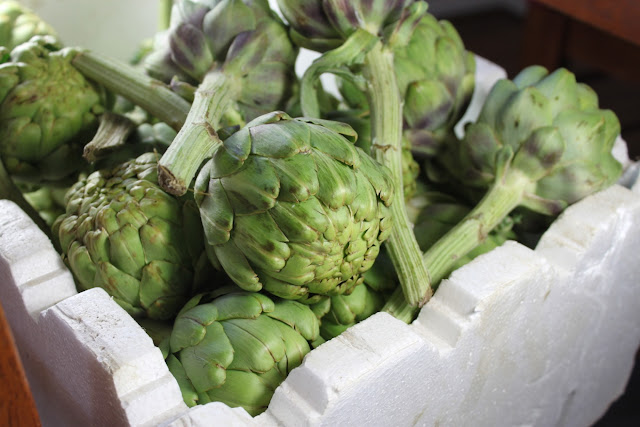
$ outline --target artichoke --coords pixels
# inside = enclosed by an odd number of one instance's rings
[[[350,327],[376,313],[380,311],[388,298],[397,286],[397,278],[390,259],[383,249],[372,267],[364,275],[363,285],[357,286],[349,295],[336,295],[312,305],[312,309],[320,319],[320,335],[325,340],[329,340],[339,335]]]
[[[59,239],[65,261],[75,276],[78,288],[82,290],[94,287],[103,287],[130,315],[161,319],[171,319],[192,295],[208,280],[211,267],[205,252],[202,227],[194,200],[186,198],[179,199],[164,192],[157,184],[156,157],[155,153],[148,153],[110,170],[97,171],[76,183],[66,195],[66,213],[58,218],[53,226],[54,235]]]
[[[195,198],[199,207],[207,241],[225,271],[236,284],[248,291],[265,290],[279,297],[314,303],[324,295],[348,293],[363,280],[362,274],[370,268],[379,253],[380,246],[390,233],[392,223],[389,214],[389,206],[393,197],[393,188],[388,171],[352,144],[357,134],[346,124],[317,119],[293,119],[284,113],[273,113],[259,117],[228,138],[203,167],[196,181]]]
[[[391,45],[394,58],[394,65],[398,87],[404,102],[403,109],[403,134],[413,152],[433,157],[453,134],[453,129],[464,113],[469,103],[475,87],[475,59],[473,54],[465,50],[464,44],[456,30],[449,21],[436,19],[433,15],[426,13],[419,20],[408,35],[394,39]],[[339,91],[349,107],[367,110],[368,104],[364,91],[351,81],[339,78]]]
[[[293,67],[297,53],[288,39],[284,26],[270,10],[265,2],[248,0],[244,1],[223,1],[181,0],[174,3],[170,28],[157,36],[153,50],[145,60],[145,67],[149,75],[167,83],[173,82],[176,86],[187,84],[197,87],[212,69],[220,69],[234,82],[228,82],[235,92],[227,94],[233,103],[233,113],[224,111],[229,119],[223,126],[241,124],[260,115],[282,107],[289,98],[294,71]],[[242,120],[239,124],[234,115],[239,115]]]
[[[158,36],[154,51],[146,58],[145,65],[149,75],[172,85],[177,91],[193,101],[186,123],[160,162],[160,183],[170,193],[180,195],[185,193],[202,162],[210,156],[217,138],[213,137],[218,128],[233,125],[241,125],[260,115],[286,107],[295,81],[294,63],[298,52],[291,43],[284,25],[269,8],[267,2],[255,0],[213,0],[209,1],[179,0],[173,6],[170,28]]]
[[[588,86],[576,82],[575,76],[566,69],[559,69],[551,73],[538,65],[523,69],[513,81],[502,80],[495,85],[486,100],[477,122],[468,125],[463,140],[450,144],[438,160],[455,181],[461,185],[486,191],[485,196],[463,221],[428,250],[424,258],[430,261],[432,276],[439,280],[449,268],[450,260],[462,257],[479,243],[516,207],[521,206],[539,214],[555,215],[571,204],[616,182],[623,168],[611,153],[614,142],[620,131],[619,121],[612,111],[599,109],[597,96]]]
[[[356,132],[358,136],[356,145],[367,153],[371,153],[372,147],[371,124],[368,111],[354,110],[340,110],[328,114],[327,118],[349,124]],[[411,144],[408,139],[403,138],[402,143],[402,174],[403,192],[405,200],[410,199],[415,194],[417,186],[417,180],[420,172],[420,168],[413,156],[411,150]]]
[[[26,200],[38,213],[44,220],[48,226],[51,226],[57,218],[65,212],[65,207],[64,198],[68,188],[66,187],[42,186],[42,187],[29,191],[25,191],[23,195]]]
[[[293,29],[291,33],[294,40],[300,45],[325,52],[306,70],[301,82],[301,108],[306,117],[318,117],[320,110],[316,92],[322,73],[329,72],[350,80],[355,86],[363,89],[370,114],[371,130],[371,156],[390,169],[396,188],[413,190],[410,183],[405,187],[404,178],[405,170],[412,171],[412,161],[404,154],[402,137],[403,123],[402,100],[395,69],[394,56],[394,46],[402,46],[426,11],[426,3],[400,0],[394,1],[293,0],[278,0],[280,8]],[[431,297],[430,278],[419,247],[411,230],[411,225],[403,202],[399,200],[392,207],[394,221],[397,225],[391,233],[388,243],[389,254],[408,300],[412,305],[423,305]],[[360,106],[366,101],[357,95],[346,99],[357,99]]]
[[[37,36],[13,49],[7,62],[0,64],[0,154],[9,173],[16,179],[28,181],[56,181],[67,177],[81,165],[82,146],[88,141],[87,137],[97,127],[97,115],[103,111],[103,99],[100,91],[70,64],[71,56],[68,49],[59,50],[59,44],[50,36]]]
[[[11,0],[2,0],[0,3],[0,45],[10,50],[17,46],[30,40],[33,36],[40,35],[47,35],[56,36],[55,30],[30,10],[21,5],[19,2]]]
[[[242,407],[252,415],[257,415],[266,409],[275,390],[291,370],[301,364],[303,358],[310,350],[309,343],[318,337],[318,320],[308,306],[296,302],[272,298],[259,293],[233,292],[219,296],[211,293],[194,296],[184,307],[176,318],[170,338],[170,353],[166,360],[170,370],[177,380],[184,399],[188,406],[216,401],[222,402],[231,407]]]
[[[323,52],[337,47],[357,29],[364,29],[376,35],[381,34],[385,26],[399,19],[404,10],[414,0],[357,0],[353,1],[337,0],[277,0],[278,6],[285,18],[291,25],[291,37],[299,45],[306,48]]]
[[[419,21],[410,37],[405,42],[399,42],[393,47],[395,68],[398,82],[398,86],[404,100],[403,112],[405,137],[409,140],[414,151],[429,155],[435,155],[453,132],[454,127],[466,110],[475,86],[475,59],[472,53],[466,51],[459,35],[451,23],[445,20],[438,21],[433,15],[427,13]]]

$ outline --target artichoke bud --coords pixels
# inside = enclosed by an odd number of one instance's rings
[[[337,295],[310,306],[320,319],[320,335],[326,340],[336,337],[348,328],[380,311],[387,300],[398,285],[397,278],[393,265],[386,251],[382,250],[376,261],[364,275],[363,285],[356,286],[350,294]]]
[[[280,10],[291,27],[290,31],[292,40],[298,45],[302,47],[323,52],[337,47],[341,45],[343,40],[338,31],[333,27],[323,9],[323,2],[318,0],[277,0],[278,5]]]
[[[216,401],[222,402],[232,407],[242,407],[253,416],[265,411],[275,390],[293,368],[299,366],[306,354],[311,350],[310,343],[319,337],[318,319],[309,306],[256,293],[231,292],[220,296],[213,293],[197,295],[183,308],[177,317],[170,338],[171,353],[166,361],[172,374],[176,377],[186,403],[190,406]]]
[[[201,224],[195,203],[187,198],[176,198],[164,192],[157,184],[157,155],[148,152],[111,170],[100,170],[77,182],[66,195],[66,211],[53,225],[53,233],[60,241],[65,261],[75,276],[80,290],[101,286],[124,308],[133,316],[157,319],[171,319],[195,291],[209,280],[210,265],[206,260]]]
[[[71,65],[72,55],[69,49],[58,50],[60,45],[51,36],[36,36],[28,42],[16,47],[11,53],[11,61],[0,64],[0,154],[7,165],[8,172],[18,179],[36,181],[62,178],[82,164],[80,160],[85,138],[97,127],[97,117],[103,110],[104,99],[100,90],[87,80]],[[50,163],[55,160],[63,162],[66,167]],[[39,170],[50,171],[55,173],[39,173]]]
[[[500,173],[499,154],[508,148],[514,154],[508,168],[527,178],[530,183],[525,190],[523,205],[542,214],[556,214],[567,205],[614,183],[623,169],[610,152],[621,129],[615,113],[597,108],[597,97],[589,87],[577,82],[574,75],[564,68],[549,74],[543,67],[535,66],[524,69],[513,81],[503,80],[495,84],[486,100],[477,122],[469,125],[463,141],[454,144],[445,152],[440,160],[457,180],[476,187],[487,187]]]
[[[354,110],[340,110],[328,114],[328,117],[334,120],[348,124],[356,131],[358,138],[355,145],[359,147],[366,153],[370,153],[372,144],[371,129],[371,122],[368,111]],[[412,146],[409,138],[403,138],[402,143],[402,163],[403,193],[406,200],[410,199],[415,193],[417,186],[417,180],[420,170],[419,164],[415,160],[411,152]]]
[[[199,206],[207,242],[213,249],[221,265],[234,282],[243,289],[255,291],[262,289],[280,297],[313,303],[324,295],[335,295],[348,292],[362,281],[362,276],[371,266],[379,251],[380,244],[390,233],[389,206],[393,197],[393,186],[389,171],[352,144],[356,136],[352,128],[346,124],[317,119],[293,119],[284,113],[276,112],[259,117],[225,140],[222,147],[202,169],[196,181],[196,201]]]
[[[395,39],[393,45],[395,66],[399,89],[405,101],[403,109],[405,137],[411,142],[415,152],[433,156],[439,151],[453,132],[453,128],[464,113],[470,101],[475,85],[475,61],[473,55],[466,50],[457,32],[448,21],[440,20],[425,12],[407,34],[403,34],[404,42]]]
[[[229,80],[229,84],[234,87],[232,112],[224,112],[223,126],[245,123],[262,114],[284,107],[291,97],[295,79],[294,66],[297,54],[282,23],[268,8],[265,1],[218,0],[204,3],[193,0],[182,0],[175,3],[172,12],[170,28],[156,35],[153,52],[145,59],[145,67],[149,75],[171,85],[174,90],[187,100],[192,101],[197,86],[210,71],[221,70]]]
[[[0,45],[10,49],[28,41],[34,36],[39,35],[47,35],[56,36],[55,30],[30,10],[16,1],[8,0],[3,0],[0,4]]]
[[[356,29],[363,29],[374,35],[382,36],[385,27],[399,19],[407,7],[413,1],[405,0],[395,0],[391,1],[381,0],[367,1],[359,0],[355,1],[335,0],[278,0],[278,6],[291,27],[291,36],[295,43],[302,47],[322,52],[339,47]]]

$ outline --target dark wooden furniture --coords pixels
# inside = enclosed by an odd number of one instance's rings
[[[552,69],[562,65],[569,58],[602,70],[622,79],[633,82],[640,82],[640,1],[636,0],[530,0],[526,24],[523,51],[522,65],[540,64]]]

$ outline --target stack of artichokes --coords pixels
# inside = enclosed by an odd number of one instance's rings
[[[283,19],[263,0],[175,0],[167,28],[161,28],[143,57],[128,65],[81,47],[65,47],[46,23],[13,1],[0,1],[0,174],[0,196],[18,201],[51,236],[76,279],[79,291],[99,286],[140,323],[160,322],[167,333],[153,336],[190,406],[219,400],[255,415],[265,410],[275,389],[313,348],[382,309],[409,323],[450,271],[509,239],[519,239],[519,229],[534,215],[552,218],[570,204],[614,183],[622,171],[610,152],[620,126],[613,112],[599,109],[597,95],[565,68],[551,72],[535,65],[494,86],[477,121],[468,125],[463,139],[457,139],[452,129],[466,109],[474,87],[475,62],[452,25],[429,14],[425,1],[388,1],[277,0]],[[301,46],[322,54],[300,78],[294,66]],[[328,72],[338,75],[341,97],[327,96],[318,77]]]

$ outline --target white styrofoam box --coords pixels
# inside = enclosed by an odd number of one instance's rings
[[[462,267],[444,282],[413,324],[408,325],[380,312],[312,351],[278,388],[266,413],[252,419],[244,410],[214,403],[187,409],[160,353],[143,331],[101,288],[75,294],[73,283],[46,238],[15,204],[0,200],[0,299],[8,314],[44,425],[147,425],[204,426],[216,423],[241,426],[360,425],[472,425],[476,426],[533,425],[589,426],[624,390],[640,340],[640,264],[636,259],[640,244],[640,195],[617,185],[573,205],[545,233],[535,251],[512,241]]]
[[[186,409],[176,382],[167,369],[161,353],[134,320],[101,289],[96,288],[77,294],[72,276],[47,238],[18,206],[6,200],[0,200],[0,299],[8,317],[44,425],[146,424],[160,420]]]

